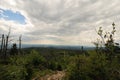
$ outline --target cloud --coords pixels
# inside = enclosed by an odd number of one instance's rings
[[[2,16],[3,12],[2,8],[1,10],[0,8],[0,16]]]
[[[95,40],[98,37],[95,31],[95,29],[99,27],[100,26],[106,26],[104,27],[106,30],[110,28],[111,23],[114,22],[118,25],[119,25],[120,12],[120,8],[119,7],[120,1],[118,0],[103,0],[105,1],[99,0],[54,0],[9,0],[11,1],[6,0],[2,0],[1,2],[0,0],[0,8],[3,9],[11,10],[16,12],[17,11],[26,18],[26,24],[22,25],[14,22],[3,20],[5,19],[0,20],[1,22],[2,27],[0,27],[3,32],[6,30],[3,28],[7,28],[10,23],[13,27],[14,25],[14,33],[20,32],[23,33],[24,37],[27,37],[23,39],[25,43],[38,43],[58,44],[77,45],[92,45],[92,43],[91,42]],[[120,28],[117,27],[117,30],[120,30]],[[117,36],[119,33],[119,32],[115,35]],[[120,40],[118,37],[116,40]],[[2,12],[0,9],[0,13]]]

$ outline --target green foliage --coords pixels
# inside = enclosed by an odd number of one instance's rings
[[[14,43],[10,51],[10,55],[17,55],[18,53],[18,51],[16,43]]]
[[[27,69],[22,66],[10,65],[2,66],[1,64],[0,69],[0,79],[3,80],[26,80],[26,76],[29,74],[26,72],[26,70]]]
[[[7,80],[30,80],[35,72],[37,68],[38,72],[46,67],[45,65],[46,61],[39,53],[34,50],[33,49],[30,53],[23,56],[24,55],[19,55],[11,56],[9,59],[9,64],[7,65],[3,65],[5,66],[1,65],[0,68],[1,66],[0,70],[1,68],[0,72],[1,71],[0,73],[1,77],[0,75],[0,80],[2,79]]]
[[[53,61],[54,62],[50,62],[49,65],[49,69],[54,70],[62,71],[63,69],[63,65],[60,63]]]
[[[44,58],[45,57],[42,57],[39,53],[34,50],[32,50],[31,53],[26,56],[27,60],[27,64],[29,64],[30,66],[30,64],[34,66],[36,66],[41,65],[41,66],[46,62]]]
[[[69,65],[67,75],[66,80],[91,80],[91,79],[88,75],[89,68],[88,70],[89,67],[86,66],[88,66],[87,62],[88,64],[87,57],[85,59],[85,56],[81,55],[77,55],[79,56],[74,56],[73,61],[72,59],[73,62]]]
[[[68,71],[67,73],[66,80],[119,80],[120,78],[120,72],[119,74],[120,69],[120,65],[119,61],[117,57],[115,58],[113,58],[112,62],[108,60],[107,61],[107,56],[104,54],[98,56],[98,54],[94,51],[95,52],[90,53],[92,52],[88,53],[91,55],[89,57],[87,56],[88,57],[81,55],[77,57],[74,57],[74,58],[73,62],[74,61],[72,65],[69,65]]]
[[[116,32],[116,27],[115,27],[115,23],[113,22],[112,26],[113,28],[112,28],[112,31],[108,31],[106,32],[102,29],[102,27],[99,27],[99,30],[97,32],[99,36],[101,37],[101,40],[99,39],[97,40],[97,42],[94,42],[95,45],[98,51],[98,47],[100,49],[101,47],[105,47],[105,50],[108,55],[110,59],[115,56],[115,54],[119,53],[120,52],[120,50],[119,50],[120,48],[119,48],[119,43],[116,43],[114,37],[115,36],[115,32]],[[102,40],[102,41],[101,41]]]

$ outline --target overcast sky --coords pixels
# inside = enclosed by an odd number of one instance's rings
[[[8,31],[9,27],[11,27],[11,34],[12,38],[14,38],[13,42],[17,42],[18,36],[22,34],[22,39],[23,43],[28,44],[47,44],[66,45],[80,45],[91,46],[93,41],[100,37],[96,34],[95,28],[97,30],[100,26],[104,26],[103,27],[106,31],[111,29],[111,25],[114,21],[117,29],[117,33],[115,35],[115,40],[119,42],[120,40],[120,35],[119,37],[120,31],[120,0],[0,0],[0,35],[4,33],[5,35]]]

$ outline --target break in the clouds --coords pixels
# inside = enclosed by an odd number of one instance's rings
[[[1,9],[0,8],[1,12],[0,18],[4,18],[6,20],[10,20],[8,21],[12,20],[16,22],[21,24],[25,24],[25,17],[18,12],[14,12],[10,10],[5,10]]]
[[[8,0],[1,0],[0,3],[0,33],[6,33],[8,29],[11,25],[12,31],[11,35],[15,35],[16,37],[21,34],[23,35],[23,43],[40,44],[49,44],[68,45],[92,45],[91,41],[92,42],[95,41],[98,36],[97,35],[95,31],[95,29],[102,25],[105,30],[109,30],[111,26],[112,22],[115,22],[118,31],[116,35],[116,40],[119,41],[120,39],[118,36],[119,34],[119,30],[120,30],[119,26],[120,20],[119,22],[120,16],[120,9],[119,4],[120,6],[120,1],[118,0],[70,0]]]

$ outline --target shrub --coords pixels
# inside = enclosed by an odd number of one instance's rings
[[[45,64],[46,61],[44,57],[39,54],[39,53],[34,50],[32,50],[31,53],[26,56],[27,60],[27,62],[30,66],[30,64],[34,66],[40,66],[38,65],[43,66],[41,65]]]
[[[91,55],[88,57],[86,57],[81,55],[78,57],[75,56],[74,58],[77,58],[72,61],[74,61],[72,65],[69,65],[69,67],[67,71],[66,80],[119,80],[120,78],[120,66],[119,59],[117,57],[112,59],[112,62],[108,60],[107,61],[107,56],[104,54],[98,56],[98,55],[95,51],[89,54]]]
[[[4,80],[2,79],[7,80],[26,80],[26,76],[28,76],[28,73],[26,72],[26,68],[25,68],[22,66],[8,65],[6,66],[0,66],[0,80]]]

